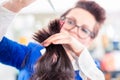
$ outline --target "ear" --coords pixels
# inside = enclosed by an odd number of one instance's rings
[[[65,22],[66,21],[60,20],[60,27],[62,27]]]

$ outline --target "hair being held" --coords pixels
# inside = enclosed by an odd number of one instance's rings
[[[52,44],[50,45],[47,47],[46,46],[46,50],[45,54],[41,57],[40,57],[35,66],[35,71],[32,76],[31,79],[32,80],[74,80],[74,72],[71,62],[66,53],[62,45],[58,44],[57,45]],[[59,20],[55,20],[51,22],[50,23],[48,26],[48,31],[44,30],[46,29],[40,30],[36,33],[35,32],[34,39],[40,43],[42,42],[52,35],[60,32],[60,22]]]

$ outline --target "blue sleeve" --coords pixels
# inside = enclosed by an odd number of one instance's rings
[[[44,47],[39,44],[30,42],[28,45],[28,46],[31,50],[27,56],[25,62],[25,67],[29,69],[29,71],[32,70],[33,72],[33,67],[36,62],[41,56],[41,54],[40,50],[44,48]]]
[[[29,54],[30,49],[27,47],[16,42],[10,40],[5,37],[4,37],[0,43],[0,62],[2,62],[4,64],[12,66],[18,68],[16,69],[21,69],[22,67],[21,66],[25,57],[28,52]]]
[[[23,65],[24,65],[23,69],[21,70],[20,71],[19,75],[18,76],[18,80],[29,80],[30,76],[33,74],[34,70],[34,65],[36,62],[41,56],[40,50],[44,48],[44,47],[39,44],[30,42],[27,46],[29,46],[27,47],[31,49],[32,50],[28,53],[30,54],[27,54],[25,59],[23,60],[25,61]]]

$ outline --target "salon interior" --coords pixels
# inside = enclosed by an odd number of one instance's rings
[[[93,0],[95,1],[103,7],[106,11],[107,16],[106,20],[101,29],[97,37],[89,48],[90,53],[94,59],[98,61],[101,69],[105,75],[106,80],[120,80],[120,21],[120,0]],[[58,17],[66,10],[74,5],[77,0],[37,0],[37,1],[24,9],[18,14],[12,24],[10,26],[6,35],[8,37],[20,43],[27,45],[28,42],[33,41],[32,36],[34,32],[43,27],[51,20]],[[0,80],[16,80],[17,76],[19,73],[19,71],[14,68],[10,66],[5,65],[1,63],[0,64]],[[2,1],[4,0],[0,0],[0,4]],[[23,26],[25,25],[26,27]]]

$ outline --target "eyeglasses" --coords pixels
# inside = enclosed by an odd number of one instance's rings
[[[61,20],[65,21],[68,25],[69,25],[68,30],[71,30],[76,27],[78,28],[77,31],[79,37],[82,38],[86,38],[91,37],[92,39],[95,38],[95,34],[88,29],[87,30],[86,26],[82,25],[83,26],[79,26],[77,25],[75,20],[71,18],[67,17],[61,17]]]

